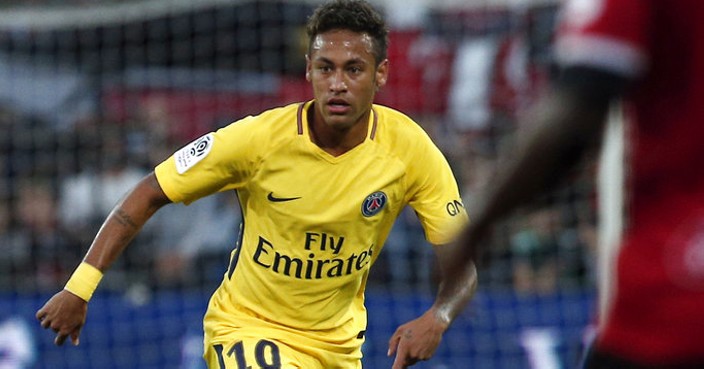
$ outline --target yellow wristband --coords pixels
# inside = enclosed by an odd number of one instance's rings
[[[85,262],[82,262],[74,272],[66,284],[64,289],[70,292],[88,302],[91,298],[94,292],[102,278],[103,274],[100,270]]]

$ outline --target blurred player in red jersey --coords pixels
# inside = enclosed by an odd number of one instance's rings
[[[612,102],[620,98],[625,109],[627,126],[627,214],[616,265],[615,291],[606,302],[596,339],[585,362],[585,368],[704,368],[704,164],[704,3],[700,0],[574,0],[565,4],[557,34],[555,51],[561,71],[560,76],[522,122],[524,130],[517,135],[522,141],[514,155],[499,171],[498,178],[483,197],[484,203],[473,211],[474,220],[461,237],[457,251],[465,259],[474,257],[482,237],[497,219],[549,189],[569,172],[589,148],[601,140],[607,113]]]

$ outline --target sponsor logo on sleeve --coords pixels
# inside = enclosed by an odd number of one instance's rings
[[[447,203],[446,206],[447,213],[451,216],[456,216],[460,214],[464,211],[465,208],[461,200],[454,200]]]
[[[179,174],[183,174],[208,155],[212,148],[214,140],[213,141],[212,132],[197,139],[184,147],[175,153],[174,156],[176,167]]]

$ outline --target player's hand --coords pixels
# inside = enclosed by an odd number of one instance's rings
[[[420,317],[399,327],[392,336],[389,342],[388,356],[396,355],[392,369],[403,369],[413,365],[419,361],[424,361],[430,359],[434,354],[442,338],[443,334],[448,327],[448,324],[438,319],[432,310],[429,310]]]
[[[63,344],[69,336],[73,345],[78,345],[81,330],[85,322],[87,311],[87,302],[75,295],[63,289],[48,300],[42,308],[37,311],[36,317],[40,322],[41,326],[45,329],[51,328],[57,334],[54,343],[59,346]]]

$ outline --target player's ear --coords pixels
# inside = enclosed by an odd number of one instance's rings
[[[311,80],[311,68],[312,70],[311,62],[310,58],[308,54],[305,55],[306,63],[306,70],[305,77],[308,82],[312,81]]]
[[[379,63],[376,70],[375,75],[375,81],[377,90],[383,87],[386,83],[388,79],[389,67],[389,59],[385,59]]]

